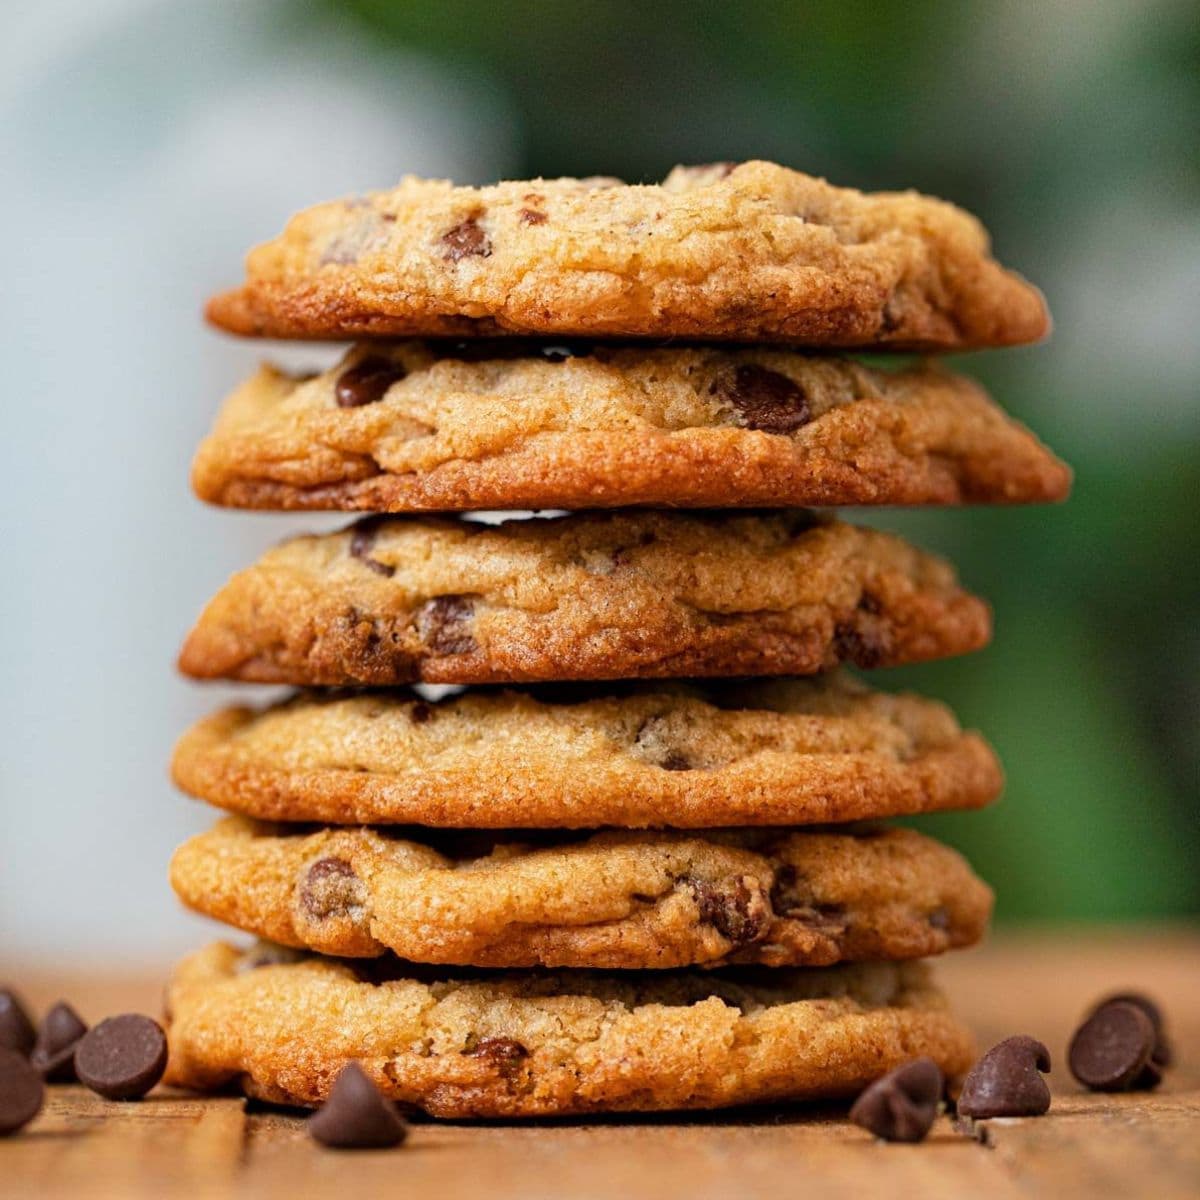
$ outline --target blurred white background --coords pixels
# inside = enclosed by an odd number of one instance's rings
[[[15,14],[7,3],[0,52],[0,227],[4,232],[0,325],[4,346],[4,582],[0,628],[5,680],[0,719],[0,974],[6,958],[158,960],[202,939],[198,920],[181,913],[165,881],[167,859],[176,843],[211,820],[209,811],[173,792],[165,773],[172,742],[185,725],[230,693],[183,683],[172,673],[177,644],[202,604],[228,574],[296,525],[292,521],[205,509],[187,489],[189,459],[221,396],[271,348],[221,337],[202,326],[198,310],[208,293],[238,281],[244,250],[276,231],[294,208],[359,189],[389,185],[407,171],[470,181],[498,177],[511,167],[513,127],[495,93],[418,59],[384,66],[349,29],[330,26],[293,34],[271,3],[104,0],[44,0]],[[327,351],[299,348],[282,356],[311,362]]]

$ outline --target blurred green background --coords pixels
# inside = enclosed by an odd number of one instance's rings
[[[954,557],[967,581],[993,600],[998,624],[994,646],[968,659],[887,673],[884,681],[941,695],[996,742],[1009,772],[1007,796],[988,813],[947,815],[926,824],[962,848],[999,891],[998,915],[1010,918],[1104,918],[1193,913],[1200,907],[1200,526],[1192,508],[1200,489],[1200,407],[1197,403],[1200,295],[1200,6],[1193,4],[982,4],[937,0],[814,3],[440,2],[328,0],[296,9],[299,21],[323,8],[368,30],[379,56],[417,49],[488,85],[519,126],[509,175],[614,174],[630,180],[656,180],[674,163],[766,157],[864,189],[914,186],[972,208],[990,225],[1000,256],[1044,287],[1056,317],[1057,333],[1046,346],[960,360],[1075,466],[1078,484],[1068,505],[1050,509],[868,514]]]
[[[336,350],[221,338],[199,320],[203,297],[236,282],[244,249],[278,230],[290,212],[326,198],[393,184],[405,171],[472,182],[566,173],[658,180],[676,163],[768,157],[850,186],[923,189],[971,208],[992,228],[999,257],[1043,286],[1058,324],[1046,345],[960,359],[1077,469],[1074,498],[1055,509],[856,513],[944,552],[996,607],[996,643],[983,654],[881,677],[946,699],[997,743],[1009,775],[1007,797],[990,811],[931,821],[997,887],[1001,918],[1063,920],[1195,915],[1200,908],[1200,528],[1193,511],[1200,489],[1200,6],[1193,0],[832,0],[761,3],[610,0],[45,0],[7,6],[0,48],[0,227],[8,231],[0,303],[8,397],[0,449],[5,528],[0,653],[10,687],[0,690],[0,950],[30,960],[163,961],[198,938],[164,879],[169,848],[212,823],[211,811],[172,792],[165,765],[179,732],[238,690],[186,684],[170,667],[188,623],[225,578],[288,533],[342,521],[208,510],[189,494],[188,464],[222,397],[266,357],[304,368]]]

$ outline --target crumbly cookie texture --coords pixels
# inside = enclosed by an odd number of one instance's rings
[[[712,515],[620,511],[489,524],[453,519],[370,519],[338,534],[290,539],[235,576],[209,605],[184,644],[179,665],[187,675],[306,685],[390,685],[408,682],[491,683],[613,678],[809,674],[844,661],[867,667],[918,661],[978,649],[990,639],[990,614],[985,602],[961,590],[949,565],[889,535],[797,513]]]
[[[996,758],[979,734],[963,732],[947,707],[922,697],[875,692],[840,671],[803,679],[743,683],[567,686],[530,692],[475,690],[429,702],[409,692],[307,693],[264,709],[229,707],[197,723],[178,743],[171,770],[181,788],[215,805],[269,820],[416,824],[459,828],[684,827],[834,823],[927,811],[981,807],[998,796],[1003,780]]]
[[[700,1108],[850,1095],[912,1057],[930,1055],[950,1078],[961,1076],[972,1062],[972,1038],[952,1014],[921,963],[872,963],[820,970],[782,970],[730,976],[692,971],[633,974],[515,972],[465,978],[399,963],[403,977],[373,976],[343,961],[316,958],[284,963],[217,943],[180,964],[166,992],[171,1055],[166,1082],[205,1090],[236,1082],[250,1095],[272,1102],[313,1106],[323,1100],[342,1066],[355,1060],[387,1096],[441,1117],[515,1117]]]
[[[355,348],[336,367],[315,377],[291,376],[266,366],[231,396],[193,462],[193,486],[202,499],[235,507],[388,511],[609,507],[627,505],[738,507],[1003,503],[1061,500],[1070,488],[1070,469],[993,404],[976,384],[927,363],[897,372],[782,350],[531,345],[515,343],[383,343]]]
[[[875,829],[855,832],[715,831],[699,834],[615,831],[526,842],[506,836],[406,834],[399,836],[368,828],[304,831],[231,817],[181,846],[171,864],[171,884],[190,908],[276,943],[343,957],[375,957],[389,950],[412,962],[493,967],[660,969],[701,965],[827,966],[838,962],[922,957],[979,941],[990,914],[992,894],[957,853],[912,831]]]
[[[359,336],[475,336],[493,333],[782,342],[813,346],[948,350],[1033,342],[1048,332],[1049,316],[1037,289],[994,262],[986,232],[976,219],[949,204],[911,192],[866,194],[766,162],[676,168],[661,185],[628,185],[610,179],[511,181],[479,189],[408,177],[392,190],[320,205],[294,216],[281,236],[250,252],[243,287],[210,300],[207,316],[228,331],[251,335],[344,339]]]

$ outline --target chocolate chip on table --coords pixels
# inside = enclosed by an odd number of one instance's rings
[[[742,417],[747,428],[774,434],[787,434],[807,424],[812,416],[806,396],[798,384],[785,375],[754,364],[741,364],[731,375],[724,375],[714,382],[710,390],[731,405]]]
[[[44,1084],[40,1075],[24,1055],[12,1049],[0,1048],[0,1137],[14,1133],[32,1120],[40,1110],[44,1101]]]
[[[392,385],[405,377],[407,370],[401,365],[381,356],[371,355],[364,358],[341,374],[335,384],[335,396],[338,406],[342,408],[360,407],[380,401]]]
[[[25,1057],[29,1056],[36,1039],[35,1029],[27,1011],[17,995],[9,988],[0,989],[0,1048],[13,1051]]]
[[[407,1138],[408,1127],[394,1104],[383,1096],[372,1081],[357,1063],[350,1063],[340,1072],[331,1089],[327,1101],[307,1122],[308,1132],[315,1140],[328,1147],[340,1149],[370,1149],[395,1147]]]
[[[850,1110],[848,1119],[885,1141],[919,1142],[927,1135],[936,1117],[944,1086],[942,1073],[934,1061],[927,1057],[920,1057],[897,1068],[868,1086],[859,1096]]]
[[[61,1083],[74,1081],[76,1077],[74,1059],[77,1044],[87,1031],[87,1026],[68,1003],[61,1001],[49,1010],[39,1026],[35,1044],[30,1055],[30,1061],[47,1082]]]
[[[1153,1064],[1153,1056],[1158,1037],[1152,1020],[1144,1009],[1126,1000],[1114,1000],[1103,1004],[1086,1019],[1073,1035],[1068,1050],[1068,1064],[1073,1076],[1087,1088],[1098,1091],[1122,1091],[1155,1086],[1161,1079],[1161,1071]]]
[[[127,1101],[142,1098],[161,1078],[167,1065],[168,1047],[164,1031],[156,1021],[142,1014],[128,1013],[105,1019],[88,1031],[78,1044],[75,1056],[75,1066],[80,1081],[100,1095],[111,1100]]]
[[[478,213],[467,218],[443,234],[441,241],[443,248],[443,258],[452,262],[457,262],[464,258],[473,256],[486,257],[491,256],[492,248],[488,236],[478,223]]]
[[[972,1067],[965,1080],[957,1104],[958,1115],[973,1118],[1032,1116],[1041,1115],[1049,1109],[1051,1099],[1048,1087],[1041,1073],[1051,1070],[1050,1054],[1044,1044],[1030,1037],[1022,1035],[1008,1038],[994,1046]]]
[[[1108,1003],[1125,1002],[1133,1004],[1144,1012],[1154,1026],[1156,1037],[1156,1042],[1152,1057],[1152,1066],[1157,1066],[1160,1070],[1173,1064],[1173,1052],[1165,1027],[1165,1019],[1161,1009],[1157,1003],[1145,994],[1136,992],[1121,992],[1108,995],[1092,1009],[1093,1013]]]

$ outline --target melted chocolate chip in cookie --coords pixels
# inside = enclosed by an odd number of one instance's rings
[[[383,520],[378,517],[368,517],[355,524],[350,544],[350,554],[361,561],[371,570],[386,577],[394,576],[395,567],[374,559],[370,554]]]
[[[472,632],[472,620],[474,612],[474,601],[470,596],[458,595],[443,595],[430,600],[420,610],[417,621],[418,631],[422,640],[432,653],[442,656],[468,654],[478,648]]]
[[[486,233],[477,222],[481,213],[474,213],[453,227],[442,236],[441,243],[444,248],[442,255],[447,261],[456,262],[471,256],[488,257],[492,252],[491,242]]]
[[[323,920],[335,916],[345,915],[349,910],[362,904],[364,899],[362,884],[350,863],[338,857],[326,857],[318,860],[308,868],[300,888],[300,902],[307,914],[316,919]]]
[[[800,386],[784,374],[753,364],[741,364],[731,374],[720,376],[709,390],[732,406],[748,428],[774,434],[790,433],[808,423],[812,416],[808,400]]]
[[[360,407],[381,401],[391,386],[405,377],[406,371],[402,365],[380,356],[370,355],[349,368],[340,375],[335,386],[335,395],[338,406],[342,408]]]
[[[770,912],[757,881],[751,877],[742,877],[728,884],[718,885],[706,880],[690,879],[686,881],[695,898],[701,921],[714,926],[720,934],[735,945],[743,945],[759,940],[766,933],[770,919]]]

